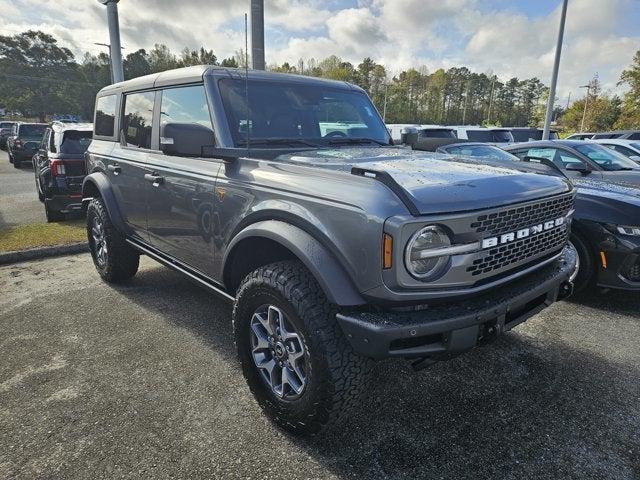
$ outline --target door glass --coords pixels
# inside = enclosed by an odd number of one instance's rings
[[[147,149],[151,148],[151,140],[152,122],[155,92],[146,92],[126,95],[124,101],[125,102],[123,124],[124,138],[128,146],[143,148]]]
[[[203,85],[167,89],[162,92],[161,111],[161,124],[172,123],[192,123],[201,125],[211,129],[212,125]]]

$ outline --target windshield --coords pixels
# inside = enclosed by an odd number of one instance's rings
[[[419,132],[419,136],[422,138],[457,138],[453,130],[449,129],[421,129]]]
[[[575,149],[596,163],[605,170],[611,171],[622,170],[635,169],[638,167],[636,163],[624,156],[604,146],[596,144],[585,144],[574,147]]]
[[[291,140],[291,145],[317,146],[366,139],[370,139],[374,143],[388,144],[390,138],[387,130],[376,110],[366,95],[356,91],[301,84],[253,81],[248,81],[248,92],[250,116],[247,120],[247,107],[245,87],[245,81],[241,79],[223,79],[218,82],[233,141],[236,146],[246,146],[248,128],[251,144],[264,144],[275,143],[279,140]],[[281,147],[285,142],[277,142]]]
[[[42,137],[47,127],[46,125],[36,125],[24,124],[19,127],[19,137]]]
[[[61,146],[60,147],[60,153],[67,154],[82,154],[87,150],[92,138],[92,131],[66,131],[64,134]]]
[[[464,146],[445,148],[448,153],[456,155],[462,155],[476,157],[485,157],[509,161],[518,161],[518,158],[510,154],[499,148],[488,145],[478,145]]]

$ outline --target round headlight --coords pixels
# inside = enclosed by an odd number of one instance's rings
[[[433,256],[432,250],[447,247],[451,245],[449,237],[443,230],[436,226],[427,226],[414,234],[407,245],[405,253],[405,261],[406,267],[410,274],[416,278],[424,281],[435,278],[443,272],[449,261],[449,256]]]

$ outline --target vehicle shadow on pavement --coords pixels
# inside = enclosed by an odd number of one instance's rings
[[[640,321],[640,296],[637,291],[612,290],[604,292],[596,290],[591,290],[577,294],[569,298],[569,302],[620,314],[635,315]]]
[[[615,362],[567,340],[561,317],[552,322],[543,319],[544,326],[512,332],[490,345],[416,373],[405,362],[393,361],[376,364],[371,386],[357,411],[341,425],[315,437],[303,438],[285,434],[285,439],[307,454],[338,478],[621,478],[638,478],[640,474],[640,447],[637,433],[640,429],[640,373],[637,365],[625,359]],[[219,353],[235,361],[229,304],[194,286],[175,273],[163,268],[143,270],[129,285],[116,288],[124,295],[148,309],[157,311],[169,322],[193,331]],[[260,423],[253,418],[254,428],[278,429],[268,422]],[[600,299],[595,305],[608,305]],[[247,413],[238,412],[238,420]]]

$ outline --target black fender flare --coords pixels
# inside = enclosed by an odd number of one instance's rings
[[[228,264],[229,257],[240,242],[248,238],[262,237],[274,241],[286,248],[301,261],[317,280],[330,302],[342,306],[349,306],[362,305],[366,303],[358,291],[354,283],[345,270],[330,250],[308,233],[300,228],[285,222],[277,220],[264,220],[252,224],[246,227],[237,234],[228,245],[222,263],[225,274],[227,268],[231,268]]]
[[[86,202],[90,201],[94,196],[88,192],[91,189],[90,184],[99,192],[110,218],[112,223],[120,232],[125,233],[127,232],[126,224],[119,210],[114,192],[110,182],[105,173],[101,172],[95,172],[86,176],[83,181],[82,188],[83,202],[86,207]]]

